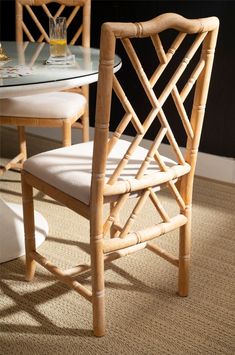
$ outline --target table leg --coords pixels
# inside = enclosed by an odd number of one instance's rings
[[[23,223],[23,214],[22,205],[18,204],[5,202],[4,200],[0,199],[0,263],[12,260],[25,254],[24,228]],[[36,245],[37,247],[42,244],[48,234],[48,224],[44,217],[40,213],[36,211],[35,213]]]

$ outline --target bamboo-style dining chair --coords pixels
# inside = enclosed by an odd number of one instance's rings
[[[103,336],[105,332],[105,300],[104,263],[146,248],[152,251],[178,268],[178,292],[180,296],[188,296],[191,226],[192,192],[196,161],[206,104],[219,23],[216,17],[196,19],[188,19],[173,13],[166,13],[146,22],[132,23],[106,23],[102,25],[101,36],[99,78],[98,82],[94,141],[57,149],[31,157],[24,164],[22,172],[22,181],[24,216],[26,243],[26,279],[30,281],[34,277],[36,262],[42,265],[59,279],[85,297],[93,305],[93,327],[95,336]],[[32,187],[45,193],[90,221],[90,265],[80,265],[63,272],[35,250]],[[123,69],[128,63],[128,74],[131,66],[136,77],[136,82],[131,82],[132,89],[127,92],[127,85],[130,79],[129,75],[119,80],[120,70],[117,74],[113,73],[114,56],[117,41],[121,42],[127,57],[122,64]],[[179,228],[179,257],[175,256],[159,247],[153,239]],[[165,103],[169,100],[177,115],[177,120],[182,123],[186,138],[186,154],[182,153],[174,134],[174,128],[176,121],[168,119],[165,112]],[[148,76],[142,64],[141,53],[137,54],[136,46],[140,49],[144,40],[153,46],[152,63],[157,64]],[[132,102],[131,98],[138,81],[149,102],[149,109],[145,116],[137,114],[136,100]],[[144,212],[147,202],[154,208],[154,224],[145,226],[138,226],[138,217]],[[177,208],[176,213],[167,211],[161,200],[165,196],[159,195],[159,190],[164,187],[169,190]],[[174,160],[161,155],[158,150],[165,136],[176,155]],[[90,270],[92,274],[92,285],[90,290],[73,277]],[[155,133],[148,148],[142,147],[143,139],[150,129]],[[127,140],[123,139],[123,134],[129,124],[136,132]],[[129,214],[122,216],[121,212],[127,202],[135,205]],[[173,37],[166,49],[163,39],[169,30]],[[162,89],[163,77],[169,66],[172,73]],[[112,104],[112,100],[120,101],[123,111],[116,110]],[[114,132],[109,132],[109,126],[116,124]],[[161,81],[161,91],[156,89]],[[105,204],[110,204],[110,208],[104,208]],[[121,112],[121,117],[117,117],[117,112]],[[171,66],[175,59],[178,63]],[[190,105],[185,106],[188,99]]]
[[[53,92],[13,98],[1,99],[0,104],[0,124],[4,125],[17,126],[18,130],[19,150],[19,154],[7,163],[0,171],[2,173],[7,170],[13,168],[21,168],[23,163],[27,157],[25,127],[60,127],[62,130],[62,145],[65,146],[71,145],[71,132],[72,126],[82,130],[82,139],[84,142],[89,140],[89,116],[88,107],[89,93],[88,84],[80,88],[75,88],[66,92]],[[90,16],[91,0],[15,0],[16,8],[16,40],[19,42],[26,40],[33,42],[49,42],[48,27],[50,17],[66,16],[66,23],[68,35],[68,43],[72,45],[79,44],[86,48],[90,47]]]

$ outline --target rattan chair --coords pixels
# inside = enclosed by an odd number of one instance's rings
[[[197,155],[208,92],[219,22],[216,17],[190,20],[171,13],[161,15],[147,22],[133,23],[105,23],[102,27],[101,35],[100,62],[96,109],[96,117],[94,142],[88,142],[39,154],[28,159],[24,164],[22,178],[24,217],[26,240],[26,280],[33,280],[36,261],[93,304],[93,319],[94,335],[99,336],[105,335],[105,324],[104,261],[111,261],[144,248],[148,248],[178,268],[178,292],[180,296],[188,296],[190,249],[192,189]],[[32,187],[47,194],[90,221],[90,241],[91,265],[80,265],[63,272],[35,250],[34,235]],[[116,42],[120,40],[128,57],[123,63],[123,68],[128,64],[128,71],[130,75],[130,62],[136,77],[136,85],[132,80],[128,95],[126,89],[131,77],[124,76],[126,81],[118,79],[121,70],[114,76],[113,67]],[[165,104],[169,99],[186,134],[186,154],[182,153],[174,135],[174,126],[165,115]],[[153,51],[158,63],[153,71],[147,76],[135,47],[147,40],[153,45]],[[178,228],[180,232],[178,258],[161,248],[152,240]],[[136,113],[137,109],[130,99],[139,82],[150,103],[149,111],[144,117]],[[138,216],[145,211],[145,203],[151,203],[156,214],[153,225],[138,226]],[[177,208],[176,213],[168,212],[162,203],[159,190],[164,187],[169,190]],[[159,154],[159,148],[165,136],[175,152],[175,161]],[[92,273],[92,289],[90,290],[75,279],[79,274],[90,269]],[[172,74],[167,83],[157,96],[156,90],[168,67],[175,60],[180,62],[170,67]],[[151,128],[156,133],[148,148],[142,147],[143,139]],[[121,117],[117,117],[117,109],[110,104],[116,95],[119,100],[124,112]],[[128,140],[121,138],[128,125],[132,125],[137,133]],[[165,38],[169,28],[174,37],[166,50],[161,37]],[[126,202],[135,204],[130,213],[120,216]],[[189,115],[186,110],[186,102],[193,93],[193,102],[189,101],[191,108]],[[114,132],[109,131],[110,124],[117,124]],[[159,129],[152,125],[159,122]],[[103,208],[108,203],[112,208]],[[147,51],[139,50],[143,54]],[[111,96],[114,89],[115,95]]]
[[[6,164],[4,168],[1,168],[0,172],[13,168],[21,168],[23,163],[27,157],[25,130],[25,126],[36,127],[60,127],[62,130],[62,142],[63,146],[71,145],[71,126],[82,129],[82,138],[84,142],[89,140],[88,86],[86,85],[80,88],[75,88],[66,92],[53,92],[28,96],[5,99],[0,100],[0,125],[17,126],[19,139],[19,154]],[[90,47],[90,4],[92,0],[16,0],[16,40],[20,42],[24,40],[35,42],[36,35],[38,37],[37,42],[49,41],[48,30],[49,17],[66,16],[66,23],[68,31],[68,41],[71,45],[80,44],[84,47]]]

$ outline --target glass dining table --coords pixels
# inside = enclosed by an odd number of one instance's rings
[[[1,42],[2,47],[8,56],[8,60],[0,62],[0,106],[2,98],[9,98],[63,90],[92,83],[98,81],[99,57],[99,50],[94,48],[86,48],[78,46],[68,46],[69,57],[73,61],[57,64],[48,64],[48,59],[50,55],[50,49],[49,44],[45,43],[25,42]],[[0,196],[0,221],[1,225],[0,242],[0,263],[14,259],[24,254],[24,234],[22,210],[22,205],[6,202]],[[37,246],[41,244],[45,239],[48,233],[48,225],[46,220],[37,210],[35,213],[36,241]],[[121,60],[119,56],[115,56],[114,67],[114,72],[118,71],[121,66]]]

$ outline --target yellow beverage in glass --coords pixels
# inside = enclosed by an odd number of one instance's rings
[[[62,57],[66,56],[66,53],[67,43],[66,39],[50,39],[50,52],[52,57]]]

